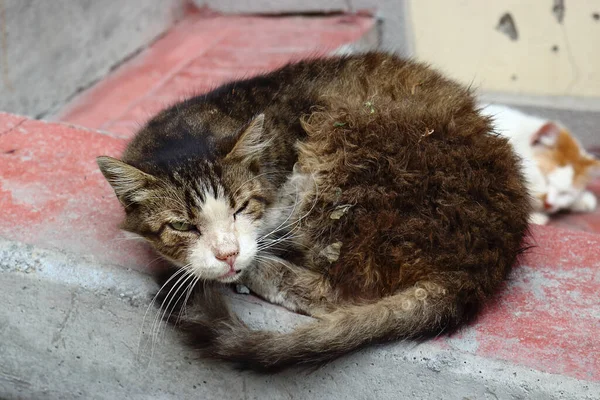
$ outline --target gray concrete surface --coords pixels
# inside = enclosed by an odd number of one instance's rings
[[[227,365],[196,359],[190,351],[181,345],[176,333],[167,327],[152,348],[150,331],[154,308],[144,323],[144,316],[155,285],[147,276],[116,266],[99,265],[91,258],[80,258],[55,250],[45,250],[0,239],[0,302],[4,305],[0,309],[0,399],[262,399],[444,399],[598,399],[600,385],[540,372],[474,356],[457,350],[444,350],[434,343],[397,343],[371,348],[343,358],[314,372],[291,370],[275,376],[264,376],[234,370]],[[247,296],[231,294],[231,299],[237,312],[253,326],[283,330],[307,319]]]
[[[225,13],[273,14],[296,13],[307,13],[314,12],[321,13],[347,11],[350,3],[346,0],[330,0],[326,1],[318,0],[219,0],[192,0],[199,7],[208,7],[213,10]]]
[[[414,47],[413,28],[411,24],[410,9],[408,0],[380,0],[380,4],[376,15],[380,21],[381,49],[388,51],[392,51],[406,57],[412,57],[415,51]]]
[[[100,1],[88,0],[71,1],[67,0],[39,1],[29,0],[0,0],[0,110],[35,117],[41,117],[51,114],[77,93],[103,77],[114,67],[149,43],[166,30],[182,15],[185,0],[138,0],[134,1],[104,0]]]
[[[317,0],[193,0],[198,7],[207,7],[213,10],[225,13],[272,14],[350,12],[365,11],[372,12],[379,21],[379,32],[381,48],[409,56],[414,53],[412,30],[410,23],[410,13],[407,0],[331,0],[327,1]]]
[[[336,49],[329,54],[332,55],[338,55],[357,54],[369,51],[376,50],[380,47],[381,43],[381,38],[380,33],[379,26],[380,25],[376,24],[359,39],[351,43],[344,44]]]

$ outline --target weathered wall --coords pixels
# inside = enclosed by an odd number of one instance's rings
[[[541,95],[580,96],[591,97],[600,95],[600,0],[555,1],[551,0],[501,0],[491,1],[469,0],[410,0],[410,9],[414,31],[415,53],[417,57],[430,62],[465,83],[471,83],[483,90]]]
[[[110,69],[164,32],[182,13],[184,0],[138,0],[134,1],[106,0],[99,1],[89,0],[55,0],[51,1],[33,0],[0,0],[0,110],[33,116],[42,117],[52,113],[74,94],[106,75]]]
[[[500,0],[490,1],[468,0],[334,0],[327,2],[316,0],[194,0],[196,4],[227,13],[277,13],[351,11],[369,9],[375,11],[381,22],[379,34],[380,47],[427,61],[465,83],[472,84],[483,92],[490,92],[532,96],[527,99],[527,104],[541,104],[549,102],[541,96],[559,96],[580,108],[598,108],[596,104],[591,105],[587,102],[600,94],[600,0],[579,0],[575,2],[563,0]],[[519,97],[514,97],[511,102],[519,103]]]

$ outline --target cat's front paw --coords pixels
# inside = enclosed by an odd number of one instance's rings
[[[593,193],[589,191],[584,191],[581,195],[574,203],[571,207],[571,210],[577,212],[592,212],[596,210],[597,206],[597,198]]]
[[[530,223],[540,225],[545,225],[549,222],[550,218],[548,215],[540,212],[533,212],[530,216]]]
[[[236,284],[235,287],[236,292],[239,294],[250,294],[250,291],[248,287],[242,284]]]

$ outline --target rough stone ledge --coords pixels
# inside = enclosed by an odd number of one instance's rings
[[[0,298],[3,304],[0,313],[0,398],[90,398],[105,399],[188,398],[192,396],[205,399],[278,399],[286,397],[320,399],[342,398],[353,399],[401,399],[599,399],[600,384],[546,373],[446,348],[438,341],[416,344],[411,342],[374,346],[336,361],[314,372],[291,370],[275,376],[263,376],[235,370],[224,364],[195,359],[193,354],[181,345],[175,332],[164,328],[152,347],[150,333],[154,310],[144,317],[155,286],[147,275],[118,266],[98,264],[93,257],[78,257],[63,251],[42,249],[0,238]],[[253,326],[285,329],[307,319],[247,296],[231,294],[231,300],[237,312]]]

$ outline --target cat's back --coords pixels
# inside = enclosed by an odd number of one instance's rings
[[[386,97],[399,98],[410,92],[412,85],[424,81],[428,71],[424,68],[416,68],[406,61],[389,54],[374,52],[361,55],[308,59],[286,65],[274,71],[250,78],[231,81],[203,94],[185,100],[163,110],[146,123],[129,144],[123,156],[123,160],[139,167],[152,168],[151,161],[186,154],[204,158],[214,156],[220,142],[233,140],[243,127],[259,113],[265,113],[265,139],[270,140],[281,150],[291,150],[296,141],[304,139],[305,133],[300,123],[301,118],[322,107],[329,107],[340,98],[361,103],[371,92]],[[276,150],[273,157],[293,158]]]
[[[507,140],[494,132],[490,117],[481,114],[473,96],[468,89],[445,78],[423,64],[398,61],[393,57],[378,63],[357,65],[355,71],[365,72],[334,83],[325,101],[326,105],[306,118],[304,125],[309,137],[300,148],[300,164],[317,176],[317,206],[306,220],[314,235],[311,259],[323,268],[343,293],[361,287],[363,296],[376,297],[392,293],[404,284],[412,284],[428,274],[434,273],[470,279],[489,293],[510,269],[521,249],[530,210],[529,200],[518,158]],[[331,250],[334,245],[337,259],[333,262],[322,257]]]

